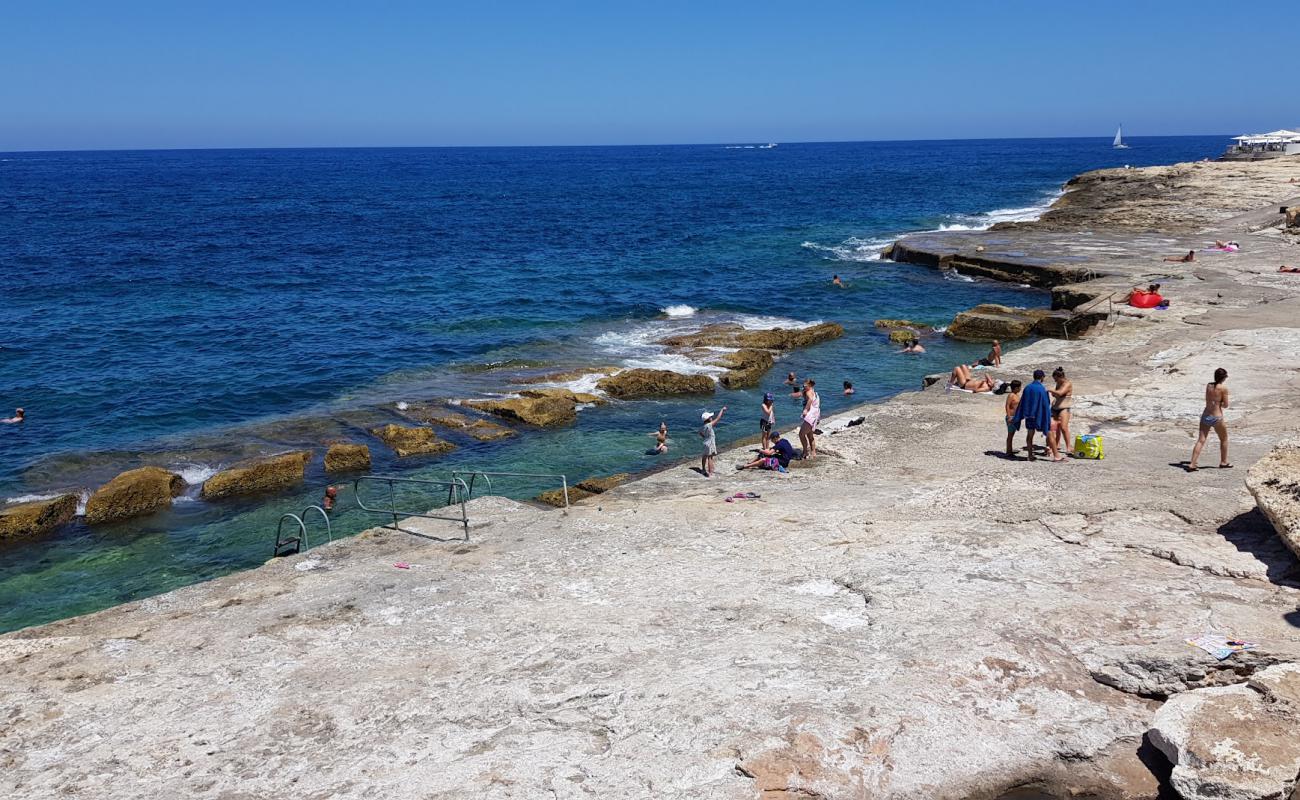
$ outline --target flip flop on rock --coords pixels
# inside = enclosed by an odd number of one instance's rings
[[[1221,469],[1230,469],[1234,466],[1230,463],[1226,464],[1220,464],[1219,467]]]

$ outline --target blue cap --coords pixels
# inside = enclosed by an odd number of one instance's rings
[[[1041,369],[1036,369],[1033,374],[1033,378],[1036,380],[1042,380],[1046,376],[1045,372]]]
[[[766,402],[771,402],[774,398],[773,393],[765,393],[763,396],[763,400]]]

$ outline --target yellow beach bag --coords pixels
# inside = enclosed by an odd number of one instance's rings
[[[1087,459],[1104,459],[1104,442],[1102,435],[1083,434],[1075,436],[1074,445],[1075,457]]]

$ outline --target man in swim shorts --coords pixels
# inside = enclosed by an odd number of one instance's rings
[[[1010,381],[1010,387],[1005,400],[1004,411],[1007,432],[1006,445],[1006,454],[1008,458],[1014,458],[1014,437],[1020,428],[1020,422],[1015,419],[1017,410],[1021,400],[1021,393],[1022,383],[1019,379]]]

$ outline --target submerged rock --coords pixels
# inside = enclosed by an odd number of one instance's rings
[[[475,420],[463,430],[465,434],[478,441],[492,441],[517,435],[516,431],[510,428],[485,420]]]
[[[371,468],[371,454],[368,446],[363,444],[347,443],[335,443],[330,446],[324,458],[324,467],[327,472],[365,471]]]
[[[576,400],[559,397],[522,397],[514,398],[465,401],[465,406],[507,419],[541,427],[550,427],[572,422],[576,417]]]
[[[1300,435],[1282,442],[1250,468],[1247,474],[1246,486],[1254,497],[1260,510],[1271,522],[1279,537],[1291,551],[1300,557]]]
[[[596,386],[608,395],[620,399],[673,395],[712,394],[715,389],[715,381],[708,376],[696,374],[690,375],[664,370],[639,368],[625,371],[600,380]]]
[[[995,304],[981,304],[970,310],[958,313],[946,331],[946,336],[963,341],[988,342],[995,340],[1011,340],[1024,338],[1032,334],[1040,319],[1049,313],[1044,310],[1035,310],[1009,307]]]
[[[185,481],[178,475],[158,467],[148,466],[123,472],[93,493],[86,504],[85,519],[88,524],[99,524],[113,522],[152,513],[170,506],[173,498],[181,494],[185,487]]]
[[[32,537],[46,533],[71,520],[75,515],[79,497],[75,494],[64,494],[57,497],[45,500],[10,505],[0,506],[0,540]]]
[[[398,457],[406,457],[416,455],[429,455],[445,453],[455,449],[455,445],[438,438],[432,428],[424,427],[411,427],[389,424],[372,430],[371,433],[381,440],[396,453]]]
[[[302,482],[307,464],[311,458],[310,451],[295,451],[274,456],[248,461],[217,473],[204,482],[201,495],[206,499],[217,499],[230,496],[282,490]]]
[[[530,376],[518,379],[518,383],[526,384],[549,383],[563,383],[575,380],[591,375],[612,375],[619,371],[620,367],[610,366],[603,366],[599,367],[582,367]]]
[[[775,358],[770,351],[759,349],[744,349],[721,355],[711,363],[717,366],[727,367],[728,371],[719,380],[726,388],[735,389],[755,386],[759,384],[763,375],[774,365]]]
[[[1198,689],[1174,695],[1156,712],[1148,735],[1151,742],[1174,764],[1170,784],[1184,800],[1205,800],[1228,798],[1239,800],[1281,800],[1292,797],[1300,770],[1300,664],[1288,663],[1273,666],[1255,674],[1248,683]]]

